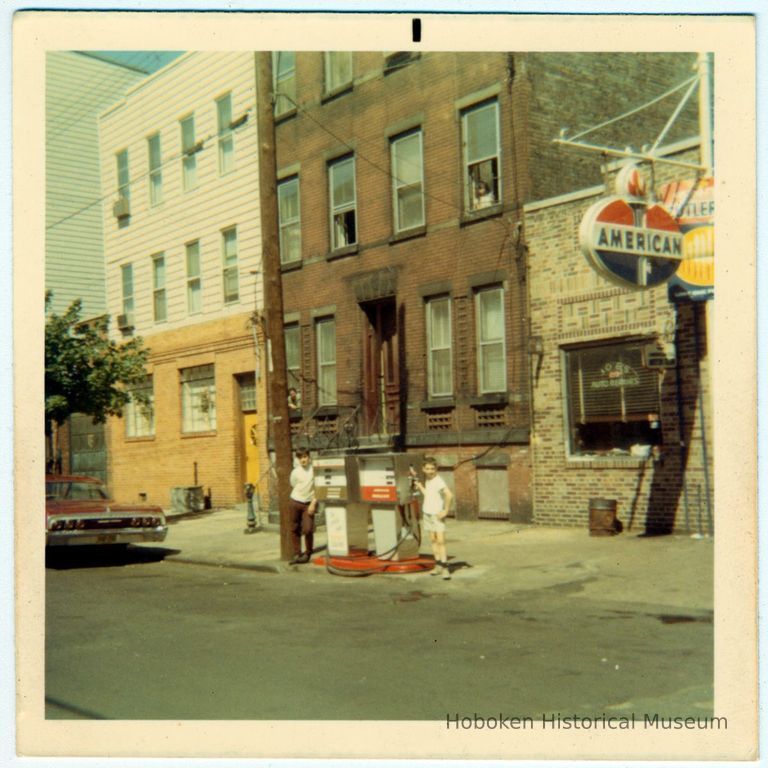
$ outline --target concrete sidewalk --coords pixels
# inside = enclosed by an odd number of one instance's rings
[[[373,575],[374,579],[398,579],[442,589],[466,590],[504,594],[552,588],[579,597],[662,606],[706,613],[713,608],[713,539],[698,539],[681,535],[646,537],[632,530],[610,537],[591,537],[587,529],[544,527],[514,524],[504,521],[463,521],[447,520],[448,552],[454,578],[449,582],[431,578],[425,573]],[[225,509],[169,519],[169,532],[165,543],[141,545],[167,549],[165,559],[213,566],[240,568],[280,574],[307,573],[339,580],[317,564],[291,565],[280,559],[280,542],[278,526],[268,525],[253,533],[246,533],[245,509]],[[325,526],[319,525],[315,537],[315,558],[325,552]],[[420,551],[429,554],[429,544],[424,540]]]

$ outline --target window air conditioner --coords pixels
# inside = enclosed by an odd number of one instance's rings
[[[129,199],[126,197],[121,197],[113,204],[113,214],[115,218],[120,219],[126,218],[130,216],[130,208]]]
[[[130,330],[133,327],[129,315],[125,314],[121,314],[117,316],[117,325],[119,330],[124,331]]]

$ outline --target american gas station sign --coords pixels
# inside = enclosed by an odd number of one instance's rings
[[[624,287],[639,288],[649,288],[666,283],[678,269],[683,258],[683,236],[677,223],[664,207],[658,204],[647,205],[644,201],[628,199],[617,196],[603,199],[591,206],[582,220],[579,233],[580,246],[590,265],[606,279]]]
[[[668,285],[670,300],[708,300],[714,297],[714,179],[709,177],[673,182],[662,187],[659,195],[662,203],[676,220],[684,234],[683,247],[684,259],[678,271]]]
[[[714,215],[713,178],[673,182],[661,188],[658,202],[648,201],[646,195],[646,183],[638,167],[631,163],[617,175],[616,184],[617,195],[599,200],[590,207],[582,219],[579,231],[580,247],[590,265],[602,276],[617,285],[632,288],[650,288],[669,282],[670,299],[711,299],[714,274],[714,229],[712,225]]]

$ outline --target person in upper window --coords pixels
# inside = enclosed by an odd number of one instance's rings
[[[482,209],[494,205],[496,202],[496,197],[493,191],[487,183],[484,180],[480,179],[475,182],[473,190],[473,209],[476,210]]]
[[[288,391],[288,395],[287,399],[289,411],[297,411],[301,409],[301,400],[300,396],[295,387],[290,387]]]

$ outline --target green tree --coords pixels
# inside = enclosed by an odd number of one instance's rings
[[[45,329],[45,411],[47,432],[52,421],[61,424],[73,413],[83,413],[91,416],[95,423],[105,422],[109,415],[121,416],[124,407],[131,397],[128,390],[131,386],[140,383],[146,376],[145,364],[149,353],[140,337],[118,344],[108,338],[109,316],[85,323],[80,320],[81,301],[76,299],[62,315],[48,314]],[[51,303],[51,292],[46,292],[46,310]]]

